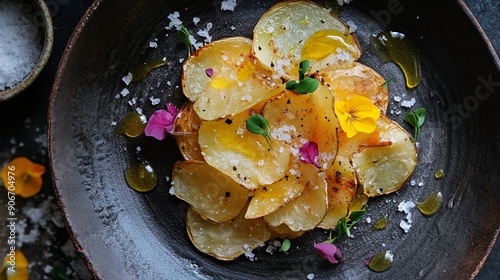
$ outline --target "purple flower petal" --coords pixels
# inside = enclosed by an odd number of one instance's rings
[[[205,72],[207,76],[211,78],[213,76],[214,70],[213,68],[209,68],[205,69]]]
[[[323,242],[324,243],[319,243],[314,246],[315,252],[323,258],[329,261],[331,263],[336,264],[340,261],[338,259],[342,258],[342,256],[341,252],[334,244]]]
[[[299,150],[299,151],[301,155],[301,159],[303,162],[310,163],[314,164],[316,167],[320,168],[320,166],[317,161],[317,157],[319,154],[318,147],[317,143],[313,142],[306,142]]]

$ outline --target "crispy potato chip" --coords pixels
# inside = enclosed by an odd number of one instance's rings
[[[326,229],[330,229],[335,228],[339,220],[347,216],[348,210],[351,203],[355,196],[357,186],[356,175],[348,159],[341,156],[337,156],[334,165],[327,170],[325,179],[328,185],[328,208],[327,213],[318,227]]]
[[[184,65],[182,81],[184,93],[194,104],[194,109],[202,120],[213,120],[234,115],[243,111],[263,100],[271,97],[282,90],[282,80],[273,80],[269,71],[264,69],[255,63],[255,59],[251,53],[252,40],[241,37],[232,37],[213,42],[201,48],[190,57]],[[211,71],[210,75],[204,72]]]
[[[216,222],[225,222],[233,219],[237,217],[245,206],[248,200],[249,192],[247,189],[242,187],[229,177],[206,163],[199,161],[182,161],[175,164],[173,168],[172,180],[174,188],[174,194],[179,198],[187,202],[197,212],[206,219]]]
[[[386,146],[367,147],[362,149],[352,156],[352,162],[357,174],[359,181],[363,186],[365,194],[370,197],[391,193],[400,189],[412,175],[417,163],[417,150],[410,134],[395,122],[381,115],[381,125],[379,126],[381,138],[392,143]]]
[[[256,191],[250,202],[249,206],[245,215],[245,218],[250,219],[264,216],[279,209],[289,202],[291,201],[301,194],[308,182],[310,176],[316,176],[318,169],[313,165],[304,163],[298,164],[290,163],[291,168],[287,172],[284,178],[279,181],[272,184],[259,187]]]
[[[187,214],[187,230],[189,237],[196,248],[202,252],[212,256],[220,260],[233,260],[246,252],[258,247],[268,241],[271,236],[271,234],[262,218],[254,219],[244,219],[244,212],[233,221],[221,223],[215,223],[204,219],[195,211],[189,207]]]
[[[373,69],[367,66],[357,62],[341,64],[339,65],[332,65],[318,72],[318,75],[324,83],[326,83],[332,92],[335,98],[335,101],[344,101],[354,96],[363,96],[369,98],[375,106],[379,108],[384,115],[386,113],[389,101],[387,85],[384,87],[385,79]]]
[[[273,137],[287,142],[291,144],[295,151],[294,156],[301,158],[298,149],[308,142],[315,142],[318,146],[319,154],[317,158],[318,163],[322,169],[328,169],[333,162],[336,155],[338,146],[337,133],[338,120],[333,109],[333,99],[331,94],[326,86],[320,86],[312,95],[306,94],[299,95],[292,91],[286,91],[282,94],[270,100],[263,108],[263,115],[273,127],[272,133]]]
[[[316,172],[315,175],[308,178],[309,181],[301,196],[290,202],[280,209],[265,216],[264,219],[270,226],[277,227],[283,224],[287,225],[292,231],[307,231],[316,227],[323,219],[327,210],[327,185],[323,173]]]
[[[299,237],[303,235],[306,231],[292,231],[286,224],[282,224],[276,227],[269,227],[269,229],[273,234],[275,237],[283,239],[294,239]]]
[[[284,177],[288,167],[291,155],[290,146],[283,141],[275,139],[271,139],[271,149],[263,136],[249,132],[246,128],[246,121],[252,114],[253,110],[247,110],[233,117],[215,121],[206,121],[202,122],[199,132],[199,143],[206,161],[211,165],[218,169],[232,178],[240,184],[250,189],[256,189],[258,186],[271,184],[279,180]],[[271,130],[274,129],[271,123]]]
[[[193,108],[193,103],[189,101],[186,101],[176,118],[175,123],[175,138],[181,153],[186,160],[197,160],[204,161],[204,157],[201,153],[201,149],[198,143],[198,130],[201,123],[201,120],[196,113]]]
[[[271,8],[261,16],[253,31],[253,50],[255,55],[263,65],[272,69],[279,75],[289,79],[298,79],[298,66],[301,60],[309,60],[312,72],[323,68],[330,64],[338,64],[357,60],[362,53],[354,34],[349,33],[349,28],[340,19],[333,15],[326,9],[311,1],[282,1]]]

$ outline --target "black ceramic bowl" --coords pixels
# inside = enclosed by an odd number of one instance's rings
[[[358,27],[356,34],[364,53],[360,61],[375,69],[385,77],[396,77],[396,81],[389,84],[390,95],[416,98],[415,108],[426,107],[427,119],[419,139],[419,162],[413,178],[415,185],[409,183],[397,193],[371,200],[366,218],[353,230],[354,238],[343,238],[337,244],[344,253],[343,262],[332,266],[313,253],[312,245],[328,238],[324,230],[315,230],[293,241],[289,255],[275,252],[272,256],[262,248],[253,251],[258,259],[252,262],[243,257],[231,262],[219,261],[196,250],[189,240],[185,227],[186,204],[169,194],[170,182],[165,178],[170,176],[173,163],[181,158],[174,139],[159,141],[144,136],[134,139],[117,136],[112,122],[118,122],[129,112],[139,107],[147,116],[170,100],[179,105],[182,101],[175,88],[180,82],[181,59],[186,57],[186,47],[177,43],[174,31],[165,30],[168,14],[179,11],[186,28],[197,31],[211,21],[213,40],[230,36],[252,36],[252,30],[260,15],[277,2],[276,0],[240,1],[234,12],[221,11],[220,0],[201,5],[199,1],[121,0],[97,0],[89,9],[74,32],[62,59],[52,92],[49,114],[49,144],[52,172],[58,198],[74,243],[95,277],[105,279],[259,279],[263,278],[304,279],[311,273],[318,279],[465,279],[476,275],[496,238],[500,223],[498,208],[500,201],[500,170],[497,165],[500,158],[500,84],[499,61],[462,1],[357,0],[341,9],[344,21],[352,20]],[[385,29],[401,32],[412,38],[421,55],[422,79],[420,86],[412,90],[406,89],[401,71],[392,63],[382,64],[369,45],[369,36]],[[148,193],[138,193],[128,187],[123,176],[124,169],[140,160],[147,160],[159,171],[159,187]],[[406,217],[396,209],[400,201],[420,202],[436,190],[442,191],[444,204],[434,216],[428,217],[413,209],[412,226],[407,234],[398,225]],[[131,67],[160,57],[167,57],[168,65],[151,72],[144,81],[126,86],[121,80]],[[394,263],[390,269],[382,273],[371,272],[364,264],[366,259],[385,248],[394,251]],[[408,110],[391,100],[389,117],[411,130],[402,117]],[[373,231],[367,219],[375,220],[387,214],[391,222],[385,231]],[[439,168],[445,171],[444,179],[436,180],[433,173]],[[131,92],[126,96],[117,96],[125,86]],[[197,27],[191,22],[194,15],[201,19]],[[152,105],[151,98],[161,98],[160,105]],[[149,42],[158,42],[159,48],[149,48]]]

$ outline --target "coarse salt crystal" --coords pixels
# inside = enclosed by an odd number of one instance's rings
[[[154,106],[154,105],[158,105],[161,101],[161,99],[159,98],[150,97],[151,104]]]
[[[127,88],[124,88],[120,93],[123,97],[127,96],[130,92],[129,91]]]
[[[132,77],[132,73],[129,72],[126,76],[122,77],[122,81],[128,86],[132,80],[133,76]]]
[[[157,48],[158,46],[157,42],[149,42],[149,47],[153,48]]]
[[[411,100],[404,100],[401,104],[402,107],[410,108],[414,106],[413,105],[416,103],[416,99],[415,98],[411,98]]]
[[[198,17],[193,17],[193,22],[196,26],[200,21],[200,18]]]
[[[223,0],[221,3],[221,10],[223,10],[234,11],[234,10],[237,5],[236,0]]]
[[[307,275],[307,279],[311,280],[314,279],[315,275],[316,274],[311,274],[313,273]]]

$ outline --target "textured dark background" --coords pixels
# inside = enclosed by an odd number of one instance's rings
[[[93,0],[46,0],[53,16],[55,32],[55,47],[48,66],[32,87],[36,90],[6,103],[0,104],[0,162],[2,166],[11,158],[19,156],[27,156],[48,167],[47,146],[44,142],[47,127],[46,116],[50,91],[59,61],[69,38],[79,20],[88,7],[92,4]],[[58,266],[59,261],[62,268],[72,278],[80,278],[87,279],[91,277],[68,239],[67,232],[60,222],[60,217],[55,204],[54,194],[50,182],[50,176],[48,171],[44,176],[44,188],[41,194],[29,199],[18,199],[18,207],[44,212],[43,222],[26,219],[27,226],[37,230],[27,230],[22,238],[26,240],[25,244],[22,248],[30,263],[31,273],[30,279],[52,279],[51,272],[54,266]],[[489,38],[496,52],[500,54],[500,0],[464,0],[475,16]],[[500,279],[500,242],[497,242],[476,279],[483,280]],[[6,236],[6,230],[3,226],[0,230],[0,237]],[[0,211],[0,219],[5,220],[5,211]],[[0,255],[6,255],[2,244],[0,248]],[[6,196],[2,187],[0,202]],[[51,206],[42,207],[47,201]],[[30,212],[32,219],[37,216]]]

